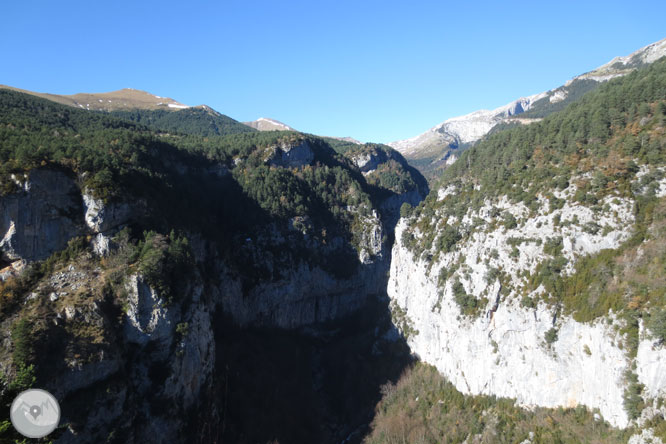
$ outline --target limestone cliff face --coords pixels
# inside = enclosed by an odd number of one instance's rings
[[[499,284],[494,283],[489,290],[490,302],[480,317],[473,319],[462,317],[451,290],[438,288],[436,276],[429,276],[427,264],[415,262],[410,252],[402,246],[399,239],[394,247],[388,293],[403,317],[398,316],[398,323],[403,322],[409,331],[408,342],[412,350],[423,360],[434,365],[463,393],[486,394],[515,398],[521,405],[558,406],[572,407],[580,404],[599,409],[604,418],[616,426],[625,427],[628,422],[622,399],[625,387],[623,376],[628,364],[625,354],[618,346],[619,340],[615,331],[605,322],[581,324],[567,317],[559,319],[558,340],[550,347],[544,340],[545,333],[552,328],[555,310],[544,305],[528,310],[521,307],[517,300],[495,304],[499,299]],[[401,229],[400,225],[395,238],[400,239]]]
[[[110,249],[110,237],[114,234],[126,223],[133,217],[137,218],[138,214],[132,214],[133,209],[129,204],[121,202],[105,203],[100,199],[94,197],[92,190],[85,189],[82,195],[85,213],[84,218],[87,227],[93,233],[94,237],[92,243],[94,251],[99,255],[104,255],[108,253]]]
[[[593,212],[587,207],[570,200],[576,189],[573,185],[557,194],[563,204],[553,209],[544,201],[535,215],[521,204],[510,205],[506,199],[489,200],[478,210],[470,208],[460,221],[449,217],[448,223],[461,222],[469,234],[450,251],[437,254],[428,245],[424,252],[416,254],[406,244],[405,230],[417,238],[425,235],[401,220],[396,229],[388,289],[396,324],[407,338],[412,351],[425,361],[434,365],[464,393],[487,394],[515,398],[520,404],[550,407],[583,405],[596,410],[614,426],[625,427],[631,422],[624,406],[624,395],[628,385],[627,372],[634,371],[645,388],[641,396],[649,403],[666,394],[666,348],[641,327],[636,359],[627,352],[627,337],[620,333],[625,323],[612,313],[594,321],[582,323],[565,314],[561,307],[540,302],[525,306],[523,294],[536,300],[546,291],[542,285],[530,293],[524,277],[550,258],[542,246],[550,239],[561,238],[560,253],[566,263],[561,273],[573,273],[578,258],[607,249],[617,248],[631,235],[633,201],[612,196],[603,201],[604,209]],[[475,300],[479,310],[473,315],[463,314],[460,304],[460,292]],[[493,222],[493,213],[513,217],[516,223],[506,227]],[[456,192],[455,185],[438,191],[440,202]],[[588,228],[593,222],[604,227],[604,231]],[[446,231],[443,224],[436,229],[440,235]]]
[[[353,313],[365,305],[369,297],[374,297],[385,292],[389,258],[384,227],[376,212],[372,212],[360,225],[357,265],[352,273],[339,276],[305,260],[298,260],[285,267],[280,265],[276,259],[264,251],[285,246],[286,239],[278,235],[268,241],[269,246],[257,239],[248,239],[245,248],[250,251],[256,265],[273,270],[280,268],[280,278],[275,280],[262,280],[250,289],[244,289],[241,280],[228,270],[224,264],[214,260],[220,267],[218,272],[222,282],[215,288],[215,299],[237,324],[292,329],[341,318]],[[334,255],[343,240],[334,238],[328,246],[316,246],[326,254]],[[348,256],[341,261],[354,261],[353,256]]]
[[[289,270],[286,278],[278,281],[261,283],[247,293],[243,292],[239,281],[229,280],[218,288],[220,301],[225,313],[230,314],[233,320],[241,325],[288,328],[297,328],[341,318],[353,313],[365,305],[369,297],[378,295],[382,291],[385,284],[386,268],[381,264],[362,265],[359,271],[349,278],[343,279],[338,278],[317,267],[302,262],[297,266]]]
[[[363,305],[369,295],[376,295],[384,291],[388,264],[385,230],[377,211],[349,208],[350,212],[369,213],[359,225],[358,266],[353,274],[341,278],[303,261],[293,264],[281,271],[282,278],[274,281],[261,281],[250,290],[243,291],[241,282],[224,263],[218,263],[220,284],[211,290],[216,304],[222,307],[237,323],[292,328],[330,320],[352,313]],[[66,247],[69,240],[77,236],[91,235],[94,252],[98,255],[106,255],[109,251],[112,236],[124,225],[139,218],[141,211],[126,203],[120,202],[106,203],[94,196],[91,189],[80,190],[75,179],[57,171],[39,169],[31,172],[19,192],[0,198],[0,227],[3,237],[0,247],[6,262],[41,260]],[[153,336],[173,336],[173,331],[163,331],[162,319],[169,311],[163,308],[161,314],[150,311],[157,298],[140,278],[134,277],[131,284],[129,318],[137,320],[128,337],[131,342],[143,344]],[[281,163],[308,162],[313,153],[304,141],[300,146],[291,147],[286,151],[276,147]],[[252,256],[269,268],[279,267],[263,250],[268,245],[249,241],[245,247],[253,249]],[[201,262],[220,258],[206,256],[203,239],[196,258]],[[343,239],[333,239],[326,248],[333,254]],[[278,247],[288,241],[278,233],[279,241],[272,240],[268,243]],[[145,319],[146,310],[159,318]],[[309,244],[307,248],[320,248]]]
[[[81,216],[82,200],[74,181],[62,172],[45,169],[38,169],[21,178],[14,178],[21,190],[0,198],[0,251],[5,262],[42,260],[54,252],[63,249],[67,244],[68,240],[83,233],[84,228]]]
[[[266,149],[267,155],[268,156],[267,163],[272,166],[293,168],[294,167],[299,167],[310,164],[314,159],[314,153],[310,145],[307,141],[303,141],[297,144],[281,143],[275,146],[270,147]]]

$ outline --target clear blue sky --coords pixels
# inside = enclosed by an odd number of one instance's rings
[[[519,97],[551,89],[573,77],[666,36],[666,1],[599,1],[525,2],[312,0],[308,1],[136,1],[115,0],[56,1],[10,0],[3,4],[0,31],[0,83],[36,91],[66,94],[81,92],[104,92],[127,87],[141,89],[191,105],[206,104],[238,120],[253,120],[262,116],[276,118],[300,130],[323,135],[350,136],[366,141],[388,142],[413,136],[448,118],[483,108],[494,108]]]

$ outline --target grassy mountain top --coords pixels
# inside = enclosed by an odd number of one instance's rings
[[[107,111],[137,109],[155,109],[174,110],[187,108],[187,106],[170,98],[157,96],[144,91],[128,88],[106,93],[80,93],[72,95],[62,95],[34,92],[8,86],[0,85],[0,89],[7,89],[32,95],[50,100],[61,104],[89,110]]]
[[[72,95],[60,95],[34,92],[6,86],[0,84],[0,89],[10,90],[42,98],[61,104],[89,111],[104,111],[122,119],[132,121],[159,131],[201,135],[202,136],[223,135],[254,131],[253,129],[204,105],[193,107],[189,107],[169,98],[161,97],[143,91],[132,89],[124,89],[107,93],[83,93]]]

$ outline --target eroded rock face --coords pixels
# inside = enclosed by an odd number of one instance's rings
[[[380,150],[376,150],[374,151],[360,154],[353,158],[353,160],[357,166],[363,173],[367,173],[376,169],[378,165],[389,160],[385,152]]]
[[[47,258],[53,253],[66,247],[69,240],[82,234],[85,230],[81,216],[82,206],[81,196],[74,180],[62,172],[45,169],[38,169],[30,172],[24,184],[22,190],[0,198],[0,250],[4,259],[8,261],[24,260],[30,262]]]
[[[372,265],[370,270],[364,269],[348,279],[337,278],[317,267],[312,268],[307,264],[302,262],[290,270],[285,278],[277,282],[264,282],[244,293],[239,281],[229,280],[219,287],[220,292],[219,297],[223,309],[237,324],[294,329],[322,322],[330,321],[352,314],[367,303],[367,298],[380,292],[385,281],[385,271],[381,273],[382,268]]]
[[[74,178],[60,171],[42,168],[30,171],[23,179],[20,191],[0,198],[0,253],[5,262],[23,261],[30,262],[46,259],[52,254],[66,247],[69,240],[75,237],[89,234],[93,236],[92,243],[94,251],[100,255],[108,254],[110,247],[110,237],[131,218],[136,216],[132,207],[126,203],[114,202],[106,204],[100,199],[96,199],[90,190],[81,192]]]
[[[645,327],[641,320],[640,327],[640,332],[639,336],[641,339],[639,343],[636,359],[636,372],[640,383],[645,386],[644,395],[648,398],[654,399],[666,397],[666,346],[658,340],[652,337],[650,333]]]
[[[477,318],[462,316],[451,287],[439,288],[436,275],[429,275],[426,263],[414,261],[411,253],[399,243],[402,228],[399,224],[396,236],[388,292],[389,296],[400,309],[403,317],[399,320],[409,326],[408,344],[421,359],[434,365],[463,393],[486,394],[514,398],[522,405],[557,406],[572,407],[580,404],[599,409],[604,418],[615,426],[624,427],[628,425],[628,418],[623,406],[623,396],[626,384],[623,376],[629,363],[625,353],[619,346],[621,339],[611,325],[602,320],[591,324],[581,324],[566,316],[556,321],[556,310],[540,303],[536,309],[523,309],[517,299],[500,302],[499,283],[491,284],[488,293],[488,304]],[[557,340],[550,344],[545,341],[545,333],[557,325]],[[473,293],[473,283],[466,290]]]
[[[66,432],[59,437],[58,443],[98,442],[106,438],[112,431],[123,429],[130,442],[151,442],[169,437],[177,442],[184,441],[183,433],[189,422],[180,414],[187,409],[197,407],[206,387],[210,386],[215,366],[215,345],[211,319],[212,313],[210,305],[201,299],[203,289],[195,285],[188,289],[192,302],[184,307],[178,304],[166,304],[159,294],[147,284],[141,275],[133,275],[127,278],[128,303],[121,324],[113,312],[108,312],[108,307],[97,301],[64,307],[57,323],[58,327],[70,330],[89,325],[96,326],[99,344],[84,357],[64,359],[66,364],[55,367],[49,376],[46,388],[57,396],[63,408],[63,422],[70,424]],[[85,408],[77,408],[80,393],[85,393]],[[57,361],[66,350],[54,351],[51,358]],[[79,280],[87,280],[94,286],[94,276],[90,275]],[[60,304],[70,296],[65,295],[56,303]],[[157,402],[162,406],[159,411],[154,408]]]
[[[90,190],[86,189],[83,195],[83,201],[85,212],[85,221],[87,226],[95,233],[104,233],[125,223],[130,219],[132,209],[128,204],[115,202],[106,204],[100,199],[96,199]]]
[[[82,195],[85,213],[84,216],[85,222],[89,230],[93,233],[92,244],[93,250],[97,255],[102,256],[106,255],[110,252],[111,246],[111,237],[125,224],[133,217],[137,217],[137,215],[131,213],[137,208],[132,208],[129,204],[122,202],[114,202],[104,203],[102,199],[95,198],[91,190],[86,189]]]
[[[150,287],[140,275],[133,275],[128,278],[126,285],[128,292],[128,303],[126,312],[125,335],[127,341],[139,344],[145,344],[151,341],[159,342],[162,349],[170,347],[173,336],[175,312],[165,307],[166,302],[155,290]]]
[[[598,408],[602,416],[614,426],[627,427],[631,422],[624,406],[624,395],[628,385],[627,372],[635,372],[644,389],[641,396],[648,401],[666,396],[666,348],[651,336],[641,323],[636,359],[628,355],[625,336],[619,333],[625,323],[612,314],[591,322],[581,323],[561,313],[558,307],[539,302],[533,305],[520,303],[524,294],[536,300],[546,291],[543,286],[533,289],[524,283],[525,272],[534,273],[538,265],[552,257],[542,245],[555,238],[561,242],[559,253],[566,261],[561,274],[572,274],[580,257],[619,247],[631,234],[634,221],[633,200],[616,196],[604,199],[604,209],[595,211],[573,202],[574,186],[554,193],[564,201],[557,207],[542,205],[531,215],[523,204],[511,204],[503,197],[473,209],[459,219],[449,218],[448,223],[459,220],[462,227],[469,227],[469,234],[450,251],[437,253],[428,249],[416,255],[404,245],[403,232],[408,229],[404,219],[397,225],[388,290],[397,324],[408,338],[411,349],[425,361],[432,364],[464,393],[487,394],[514,398],[524,406],[571,407],[581,404],[591,408]],[[456,298],[455,285],[479,304],[480,311],[473,315],[464,315]],[[493,214],[514,217],[514,223],[507,226],[492,224]],[[456,186],[438,189],[438,200],[443,201],[456,193]],[[423,235],[417,230],[410,233],[418,238]],[[504,278],[501,282],[496,276],[500,271]],[[557,332],[548,341],[548,332]],[[437,232],[443,232],[443,221]]]

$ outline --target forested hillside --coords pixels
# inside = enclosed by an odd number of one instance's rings
[[[109,114],[125,120],[133,121],[160,131],[205,136],[220,136],[232,134],[254,132],[256,130],[233,119],[217,112],[205,106],[191,107],[177,111],[169,110],[146,110],[142,109],[113,111]]]

